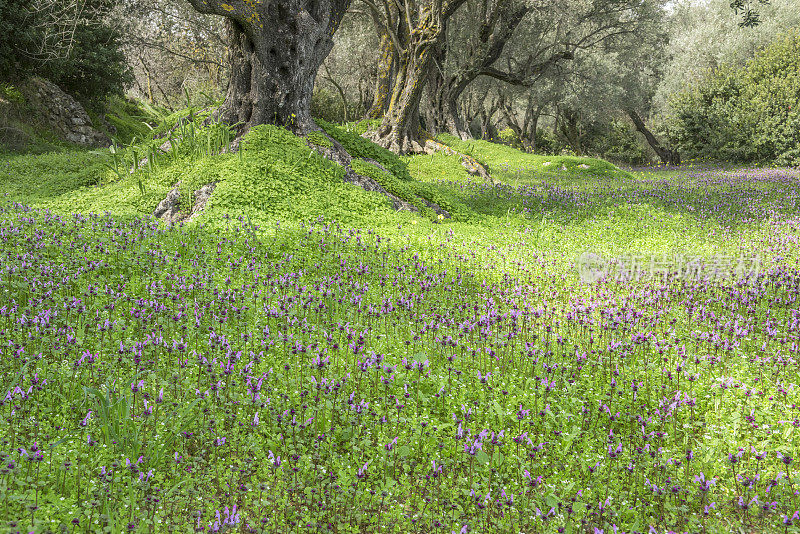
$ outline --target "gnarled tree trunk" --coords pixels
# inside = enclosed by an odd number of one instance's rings
[[[267,123],[282,126],[299,135],[320,129],[311,118],[310,107],[316,74],[333,46],[332,38],[351,0],[188,0],[197,11],[226,17],[229,59],[231,66],[231,77],[225,101],[215,114],[219,120],[238,127],[240,135],[256,125]],[[385,195],[396,209],[416,209],[407,202],[393,195],[372,178],[357,174],[351,166],[352,158],[343,146],[324,133],[330,142],[329,147],[314,145],[313,149],[345,168],[344,180],[368,190]],[[179,194],[176,188],[170,194],[173,204]]]
[[[409,45],[401,52],[397,76],[388,109],[380,126],[372,138],[376,143],[398,154],[418,153],[423,151],[424,141],[419,123],[419,109],[420,101],[432,64],[432,45],[439,39],[442,27],[436,23],[421,24],[411,35]]]
[[[472,139],[472,135],[467,129],[458,104],[459,99],[468,83],[460,83],[453,87],[451,79],[446,80],[439,75],[430,88],[431,100],[434,105],[433,110],[433,120],[436,133],[445,132],[464,140]]]
[[[217,112],[217,118],[229,124],[237,124],[240,134],[258,124],[268,123],[283,126],[296,133],[303,133],[316,128],[310,114],[311,97],[317,72],[333,46],[332,38],[351,0],[313,0],[258,2],[243,0],[188,0],[198,12],[221,15],[227,19],[228,47],[231,75],[225,101]]]
[[[407,0],[398,3],[400,16],[395,19],[389,11],[381,23],[392,39],[398,54],[397,72],[388,109],[379,128],[372,136],[373,140],[380,145],[399,154],[423,151],[425,136],[420,127],[419,118],[420,101],[431,70],[434,65],[433,56],[436,47],[443,35],[444,25],[448,19],[465,0],[428,0],[418,3]],[[380,15],[380,9],[373,3],[371,8],[376,17]]]
[[[435,134],[446,132],[464,140],[473,138],[465,126],[458,103],[460,97],[469,82],[458,76],[445,75],[445,64],[448,44],[445,39],[440,39],[433,51],[433,64],[428,81],[427,90],[428,102],[426,120],[430,133]]]

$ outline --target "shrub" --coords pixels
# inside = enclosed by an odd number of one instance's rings
[[[68,93],[90,107],[101,108],[107,96],[113,94],[121,94],[131,79],[130,71],[121,48],[121,30],[109,21],[116,0],[86,0],[77,16],[65,9],[66,16],[76,16],[71,48],[63,47],[55,57],[41,57],[34,52],[47,38],[44,33],[49,26],[46,12],[32,10],[27,0],[0,0],[0,31],[4,37],[0,42],[0,78],[13,80],[23,78],[32,73],[48,78]],[[57,48],[65,43],[53,42],[53,46]]]
[[[649,163],[651,159],[647,150],[630,123],[620,120],[612,120],[612,121],[599,124],[591,131],[587,141],[587,151],[598,155],[612,162],[630,165],[643,165]]]
[[[743,67],[724,66],[707,74],[700,82],[673,96],[670,103],[672,114],[668,122],[668,134],[675,145],[689,156],[744,162],[767,162],[785,165],[798,165],[800,153],[800,115],[797,110],[800,105],[800,34],[795,32],[776,39]]]
[[[523,149],[522,144],[519,137],[516,133],[512,128],[505,128],[498,132],[500,142],[507,145],[517,149]]]

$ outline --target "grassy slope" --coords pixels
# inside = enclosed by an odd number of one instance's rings
[[[352,224],[367,222],[380,227],[414,219],[414,215],[393,213],[384,199],[341,183],[341,169],[312,153],[305,142],[279,129],[267,126],[256,129],[246,138],[241,155],[216,155],[221,140],[214,129],[194,127],[176,132],[174,138],[181,138],[180,149],[167,156],[152,157],[153,151],[164,140],[144,141],[145,133],[151,131],[140,120],[146,117],[159,133],[186,114],[186,110],[165,117],[150,109],[135,109],[128,101],[114,100],[107,117],[118,129],[120,146],[138,138],[138,143],[112,156],[108,151],[63,150],[43,155],[7,155],[0,170],[6,193],[21,201],[61,212],[112,212],[129,215],[148,214],[175,183],[180,183],[184,198],[205,183],[218,182],[219,186],[206,213],[197,220],[213,223],[221,212],[246,216],[262,224],[277,219],[300,221],[320,216]],[[446,208],[456,221],[479,224],[510,213],[520,207],[519,202],[499,199],[496,191],[473,181],[460,165],[458,158],[441,155],[399,158],[359,136],[361,125],[338,126],[323,123],[329,134],[341,141],[357,159],[355,164],[360,171],[375,178],[391,191],[407,199],[420,208],[423,217],[437,222],[435,215],[423,202],[432,201]],[[477,157],[491,161],[490,168],[505,181],[512,177],[509,165],[521,169],[532,157],[506,147],[496,147],[486,142],[474,142],[469,147]],[[557,157],[553,169],[567,161],[569,168],[563,175],[592,175],[596,177],[617,170],[607,163],[588,160],[589,169],[579,169],[582,159]],[[124,171],[147,154],[155,163],[131,175]],[[388,173],[366,161],[377,160]]]
[[[752,213],[743,213],[735,202],[727,201],[725,186],[690,179],[678,186],[665,175],[631,174],[598,159],[528,154],[509,147],[482,141],[461,141],[451,136],[441,136],[443,142],[482,161],[501,185],[492,187],[466,174],[458,157],[439,154],[399,158],[360,137],[366,124],[322,125],[357,157],[379,161],[389,175],[361,159],[356,163],[363,172],[369,172],[391,191],[411,199],[427,198],[447,207],[454,219],[442,222],[447,228],[494,243],[504,243],[523,231],[532,249],[545,250],[566,262],[587,249],[613,255],[636,250],[667,252],[681,249],[707,253],[736,250],[738,245],[732,234],[771,202],[771,195],[753,189]],[[280,220],[286,225],[321,217],[348,225],[381,228],[405,236],[444,231],[433,213],[423,207],[422,215],[393,212],[384,198],[341,182],[342,169],[313,153],[306,142],[281,129],[265,126],[254,130],[245,140],[240,155],[216,154],[225,139],[219,128],[202,129],[191,126],[174,133],[177,148],[170,155],[156,157],[154,165],[130,175],[124,170],[163,142],[163,138],[120,151],[115,159],[108,151],[62,150],[42,155],[6,155],[0,163],[0,176],[4,192],[17,201],[63,213],[108,211],[128,216],[147,215],[177,182],[185,198],[206,182],[219,183],[207,210],[195,220],[213,227],[223,224],[223,215],[245,218],[265,228]],[[150,128],[136,125],[136,117],[149,116],[152,123],[160,119],[153,110],[135,110],[121,100],[108,115],[127,127],[119,129],[130,138]],[[166,131],[170,124],[189,113],[184,110],[165,117],[155,131]]]
[[[648,175],[633,175],[598,159],[528,154],[509,147],[482,141],[462,141],[443,135],[441,141],[482,161],[502,184],[494,188],[466,174],[458,157],[439,154],[399,158],[358,136],[364,124],[323,125],[357,157],[378,160],[391,176],[364,161],[358,163],[400,196],[424,197],[436,201],[453,213],[453,220],[442,222],[450,229],[494,243],[505,243],[523,231],[532,249],[545,250],[566,262],[588,249],[613,255],[634,250],[666,251],[688,249],[710,253],[737,247],[732,239],[721,241],[715,237],[725,233],[727,221],[741,218],[742,213],[723,213],[714,201],[716,213],[708,214],[708,194],[725,195],[701,183],[679,190],[673,188],[654,195]],[[204,183],[217,182],[219,186],[206,210],[195,220],[213,227],[224,224],[223,215],[246,218],[258,226],[269,227],[279,220],[285,225],[322,217],[349,225],[379,228],[405,236],[444,231],[433,214],[425,210],[421,215],[393,212],[384,198],[341,182],[342,169],[312,152],[306,142],[278,128],[265,126],[250,132],[239,155],[215,154],[224,139],[218,128],[185,128],[175,133],[177,149],[167,156],[158,156],[154,165],[129,175],[125,170],[164,141],[142,142],[117,154],[117,163],[108,151],[63,150],[42,155],[7,155],[0,164],[3,191],[15,200],[61,213],[110,211],[125,216],[147,215],[177,182],[185,199]],[[126,117],[126,135],[135,135],[135,111],[120,104],[109,116]],[[173,114],[155,130],[164,132],[169,124],[186,115],[186,111]],[[657,224],[658,233],[650,231]]]

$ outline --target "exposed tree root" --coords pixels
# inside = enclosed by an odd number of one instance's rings
[[[425,141],[424,151],[429,154],[437,152],[443,152],[448,155],[456,155],[460,157],[462,161],[462,165],[470,175],[478,176],[490,183],[494,183],[492,178],[484,166],[470,156],[458,151],[431,138]]]
[[[388,198],[394,210],[418,212],[417,208],[409,202],[391,193],[372,178],[355,172],[351,166],[352,157],[341,144],[322,130],[316,130],[329,140],[331,146],[321,146],[307,140],[309,147],[324,157],[342,166],[345,170],[344,181],[358,186],[367,191],[376,192]],[[191,221],[197,213],[203,210],[217,184],[208,184],[194,192],[195,203],[191,210],[181,209],[180,204],[179,182],[158,205],[154,211],[153,215],[169,224]],[[437,214],[450,219],[450,214],[438,205],[425,199],[420,199]],[[227,152],[238,152],[241,134],[231,144]],[[159,148],[161,152],[168,153],[172,147],[169,141],[165,141]],[[388,171],[379,162],[372,160],[366,160],[388,173]],[[147,165],[146,157],[138,166]]]
[[[345,170],[344,181],[357,185],[366,191],[377,192],[387,197],[395,210],[418,211],[414,206],[402,199],[390,193],[372,178],[354,172],[351,166],[352,157],[340,143],[323,131],[319,130],[330,142],[332,146],[328,147],[315,144],[307,140],[307,142],[311,148],[326,158],[342,166]]]

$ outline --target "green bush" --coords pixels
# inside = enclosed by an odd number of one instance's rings
[[[32,49],[37,41],[33,26],[28,19],[29,0],[0,0],[0,38],[0,79],[17,81],[33,70],[33,64],[29,57],[21,52]]]
[[[588,151],[612,162],[630,165],[644,165],[650,163],[651,158],[641,139],[629,122],[621,120],[612,120],[608,122],[599,123],[589,131],[586,142]]]
[[[561,154],[565,147],[564,143],[557,139],[555,135],[550,130],[542,129],[537,129],[536,134],[535,144],[529,145],[534,153],[539,154],[549,154],[556,155]],[[505,128],[498,133],[498,140],[500,143],[522,151],[530,151],[523,144],[515,132],[510,128]]]
[[[523,147],[519,137],[513,129],[509,128],[505,128],[498,132],[500,142],[507,145],[522,151]]]
[[[667,125],[670,139],[687,156],[742,162],[765,162],[783,165],[800,165],[800,34],[795,32],[776,39],[773,43],[757,54],[746,66],[739,68],[724,66],[707,74],[700,82],[673,96],[670,103],[672,112]]]
[[[106,131],[107,135],[122,144],[129,144],[135,139],[141,140],[152,136],[153,130],[165,121],[165,116],[163,112],[141,101],[131,99],[116,95],[112,95],[107,99],[105,118],[108,123],[113,126],[115,131]],[[92,117],[95,127],[105,129],[102,122]]]
[[[84,104],[100,109],[108,95],[123,93],[125,86],[133,79],[121,48],[122,33],[118,25],[109,21],[115,5],[115,0],[86,0],[80,3],[81,9],[71,33],[71,47],[64,46],[64,42],[55,42],[44,34],[53,27],[49,22],[47,10],[38,11],[32,8],[28,0],[0,0],[0,31],[3,37],[0,41],[0,79],[15,80],[23,79],[30,74],[36,74],[49,79]],[[60,53],[51,58],[36,54],[43,42],[56,48]],[[65,17],[73,16],[69,9],[65,9]]]

